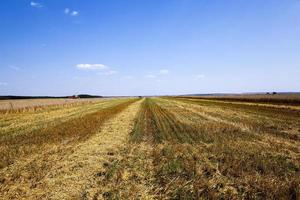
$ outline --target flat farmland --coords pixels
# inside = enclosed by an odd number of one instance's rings
[[[54,98],[50,99],[30,99],[10,100],[1,100],[0,103],[0,112],[15,111],[17,110],[22,111],[26,109],[28,110],[30,109],[32,110],[40,108],[46,106],[52,106],[57,105],[57,106],[61,105],[74,104],[80,104],[93,102],[97,101],[101,101],[105,100],[103,98],[83,99],[61,99],[63,98],[57,99]]]
[[[29,109],[0,113],[0,199],[6,199],[300,199],[300,107],[297,102],[258,100],[254,97],[241,100],[231,99],[207,99],[192,97],[156,97],[154,98],[130,98],[108,99],[76,104],[42,106],[38,109]]]

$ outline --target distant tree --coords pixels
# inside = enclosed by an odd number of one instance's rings
[[[74,96],[70,96],[67,98],[73,99],[77,99],[79,97],[76,95],[72,95]]]
[[[277,92],[272,92],[273,95],[277,94]]]

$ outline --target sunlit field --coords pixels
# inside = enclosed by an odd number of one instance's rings
[[[0,199],[171,199],[299,199],[300,184],[300,106],[296,103],[253,97],[244,98],[241,102],[232,97],[224,99],[193,97],[154,97],[152,98],[117,98],[49,105],[32,105],[31,100],[27,100],[29,105],[22,109],[10,110],[2,110],[0,117]]]
[[[46,106],[52,106],[56,105],[57,106],[61,105],[74,104],[78,104],[89,103],[101,100],[102,101],[105,99],[100,99],[96,98],[92,99],[73,99],[69,98],[71,99],[32,99],[12,100],[1,100],[0,103],[0,112],[4,113],[6,112],[10,112],[14,111],[14,112],[18,111],[33,110]]]
[[[300,200],[300,14],[300,0],[92,0],[7,0],[0,3],[0,200],[214,200]]]

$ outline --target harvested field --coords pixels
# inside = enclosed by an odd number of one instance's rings
[[[211,95],[207,96],[190,96],[184,97],[182,98],[195,99],[199,99],[216,100],[234,102],[263,103],[268,104],[289,105],[293,105],[300,106],[300,96],[299,92],[294,94],[270,94],[242,95],[227,95],[215,96]]]
[[[40,109],[1,114],[0,121],[1,160],[0,179],[0,199],[6,199],[300,199],[300,106],[290,104],[280,105],[261,103],[213,100],[207,99],[163,97],[162,98],[126,99],[112,99],[73,105],[47,106]]]
[[[125,153],[125,158],[113,165],[114,171],[109,180],[113,181],[110,197],[126,199],[130,197],[124,188],[133,188],[138,180],[147,180],[148,188],[143,190],[139,195],[157,199],[299,199],[300,189],[300,147],[299,143],[300,125],[299,111],[277,108],[245,106],[235,105],[236,107],[213,103],[207,104],[208,101],[170,98],[152,98],[144,101],[138,115],[134,129],[131,135],[131,144],[129,149],[135,149],[136,154]],[[126,180],[130,180],[131,184],[123,180],[122,174],[126,174]],[[131,160],[135,161],[136,165],[132,167]],[[139,171],[150,171],[145,175]],[[143,163],[152,163],[147,166]]]
[[[65,99],[59,98],[61,99],[31,99],[11,100],[0,100],[0,110],[2,113],[9,112],[15,112],[17,111],[22,112],[20,111],[35,110],[41,108],[45,108],[45,106],[57,106],[71,104],[75,104],[79,105],[84,103],[88,103],[101,101],[108,100],[103,98],[83,99]]]

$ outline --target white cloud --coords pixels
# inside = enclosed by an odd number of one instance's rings
[[[72,16],[76,16],[80,13],[77,11],[73,11],[69,14]]]
[[[9,85],[5,82],[0,82],[0,86],[4,86]]]
[[[101,70],[108,69],[108,66],[101,64],[78,64],[75,66],[79,69],[88,70]]]
[[[114,70],[110,70],[104,73],[106,75],[113,75],[118,73],[118,72]]]
[[[161,69],[159,72],[160,75],[165,75],[169,74],[169,70],[165,69]]]
[[[151,74],[147,75],[146,74],[146,78],[153,78],[151,79],[156,78],[156,76]]]
[[[205,78],[205,75],[203,74],[199,74],[194,77],[197,79],[201,79]]]
[[[30,4],[30,6],[37,8],[41,8],[44,6],[40,3],[31,1]]]
[[[74,17],[79,15],[79,12],[75,10],[72,10],[68,8],[66,8],[65,7],[64,12],[66,15],[74,16]]]

